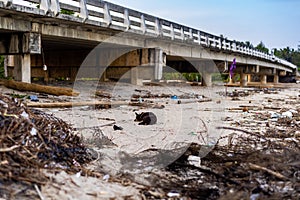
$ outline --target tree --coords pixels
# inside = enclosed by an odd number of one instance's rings
[[[245,44],[247,47],[254,48],[253,44],[249,41],[245,41]]]
[[[292,49],[288,47],[287,47],[283,49],[277,50],[278,49],[274,49],[277,51],[274,51],[274,55],[281,58],[286,60],[290,62],[292,62],[295,50],[294,52],[294,49]]]
[[[298,70],[300,70],[300,49],[298,46],[298,50],[295,51],[293,48],[287,47],[282,49],[277,50],[279,49],[274,49],[274,55],[278,57],[288,61],[298,66]]]
[[[269,53],[269,49],[265,46],[263,42],[261,41],[255,48],[265,53]]]

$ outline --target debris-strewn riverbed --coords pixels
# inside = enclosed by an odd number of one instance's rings
[[[140,86],[125,84],[81,82],[74,88],[81,93],[78,97],[55,96],[37,93],[16,91],[0,87],[0,198],[5,199],[232,199],[300,199],[300,86],[296,84],[283,85],[273,88],[247,88],[216,86],[210,88],[186,85],[181,83]],[[139,125],[135,120],[135,113],[152,112],[157,116],[157,122],[153,125]],[[69,102],[78,102],[76,107],[64,107]],[[36,108],[39,103],[45,108]]]

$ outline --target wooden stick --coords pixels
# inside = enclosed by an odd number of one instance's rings
[[[238,131],[251,135],[259,137],[263,137],[264,136],[257,133],[252,132],[237,128],[233,127],[218,126],[220,127],[216,127],[216,129],[222,129],[229,130]]]
[[[12,151],[13,150],[19,147],[19,145],[15,145],[7,148],[1,148],[0,151],[1,153],[6,152]]]
[[[44,200],[44,198],[41,192],[36,184],[34,184],[34,186],[41,200]]]
[[[123,105],[134,106],[148,107],[159,108],[164,108],[164,106],[162,105],[158,105],[151,103],[144,103],[135,102],[137,103],[132,102],[122,101],[84,101],[80,102],[51,102],[47,103],[35,102],[31,102],[25,103],[27,107],[44,108],[68,108],[72,107],[89,106],[119,106]]]
[[[120,101],[113,102],[109,101],[84,101],[80,102],[52,102],[48,103],[30,102],[29,102],[25,104],[29,107],[42,108],[63,108],[72,107],[89,106],[95,106],[106,105],[113,106],[128,105],[129,103],[130,102]]]
[[[116,122],[111,122],[113,123],[110,123],[102,125],[89,127],[79,127],[75,129],[77,130],[92,129],[96,129],[101,127],[110,126],[116,124]]]
[[[0,84],[2,84],[6,87],[14,89],[21,91],[30,91],[40,93],[44,93],[59,96],[63,95],[70,96],[78,96],[79,94],[79,92],[75,92],[72,88],[67,88],[51,86],[42,85],[30,83],[20,82],[12,80],[2,80],[4,79],[0,80]]]
[[[285,180],[290,180],[287,177],[279,173],[274,171],[258,165],[252,163],[248,163],[248,164],[250,168],[250,169],[257,170],[261,170],[267,172],[272,175],[280,179]]]

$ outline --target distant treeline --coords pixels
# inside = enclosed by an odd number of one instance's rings
[[[274,48],[270,51],[264,44],[265,43],[261,42],[255,47],[248,41],[247,41],[243,44],[249,47],[255,48],[263,52],[268,53],[274,53],[274,55],[278,57],[288,61],[298,66],[298,70],[300,71],[300,45],[298,45],[298,49],[296,50],[292,48],[288,47],[282,49],[278,49]]]

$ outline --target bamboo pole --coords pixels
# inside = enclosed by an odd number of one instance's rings
[[[31,83],[20,82],[12,80],[2,80],[4,79],[0,80],[0,84],[1,84],[8,88],[15,89],[21,91],[30,91],[40,93],[44,93],[59,96],[63,95],[70,96],[78,96],[79,94],[80,93],[75,91],[71,88],[69,88],[50,86],[42,85]]]

